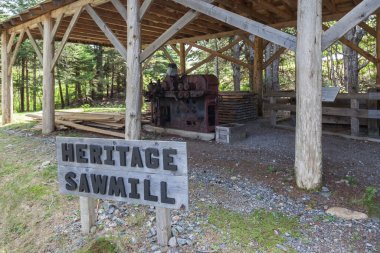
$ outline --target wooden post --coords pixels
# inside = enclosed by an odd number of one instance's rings
[[[184,43],[180,43],[180,51],[179,49],[180,55],[180,74],[182,75],[186,73],[186,54],[185,45]]]
[[[54,49],[54,43],[51,38],[53,26],[52,19],[50,14],[46,14],[43,24],[44,29],[43,34],[43,97],[43,108],[42,131],[43,134],[49,134],[53,132],[55,128],[55,101],[54,103],[55,95],[54,73],[51,67],[53,61]]]
[[[263,116],[263,85],[263,39],[257,36],[256,36],[254,40],[254,77],[253,92],[257,94],[258,94],[258,116]]]
[[[273,110],[272,108],[270,118],[270,122],[272,126],[276,126],[277,124],[277,110]],[[270,104],[272,105],[276,104],[276,99],[277,98],[273,97],[268,98],[270,99]]]
[[[351,117],[351,135],[354,136],[359,136],[360,130],[360,123],[359,118],[355,117]],[[359,109],[359,100],[357,99],[351,99],[351,108],[354,109]]]
[[[13,112],[13,90],[12,77],[12,73],[8,74],[8,69],[10,65],[10,54],[8,53],[7,46],[10,40],[9,36],[7,31],[3,31],[1,39],[2,39],[2,50],[1,54],[2,74],[2,111],[2,124],[7,124],[12,122]]]
[[[96,201],[94,198],[84,197],[80,197],[80,205],[81,225],[81,230],[83,234],[89,234],[91,230],[91,227],[95,225],[96,223],[96,215],[95,211],[96,207]]]
[[[369,89],[368,92],[380,92],[380,11],[377,12],[376,33],[376,64],[377,69],[376,82],[376,87],[374,88]],[[379,135],[379,120],[373,119],[368,119],[368,135],[371,137],[378,137]],[[369,100],[368,103],[368,109],[371,110],[376,110],[380,108],[379,105],[379,101],[373,100]]]
[[[377,17],[376,34],[376,47],[377,65],[376,63],[377,69],[377,73],[376,82],[377,88],[380,88],[380,9],[377,13]]]
[[[322,0],[308,1],[310,0],[298,0],[297,30],[298,28],[297,38],[296,63],[296,92],[297,90],[296,122],[295,170],[296,180],[298,187],[306,189],[315,189],[321,186],[322,172],[322,147],[321,143],[322,131],[322,104],[321,100],[322,78],[321,72],[322,64],[321,39],[322,29],[321,13],[322,9]]]
[[[135,140],[140,139],[141,131],[141,66],[140,62],[141,44],[140,22],[139,13],[139,0],[128,0],[127,7],[127,22],[128,26],[127,35],[128,42],[127,47],[127,84],[126,107],[126,119],[125,138],[128,140]],[[159,245],[166,246],[170,237],[170,231],[171,227],[170,218],[170,210],[163,208],[156,208],[157,232],[157,238]]]

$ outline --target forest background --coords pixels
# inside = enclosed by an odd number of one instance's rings
[[[93,106],[114,106],[124,107],[126,84],[126,69],[125,62],[115,49],[99,45],[88,45],[68,43],[63,52],[55,71],[55,84],[56,108],[82,107]],[[323,86],[341,86],[341,92],[366,92],[368,88],[375,86],[376,68],[374,64],[340,42],[339,41],[323,52]],[[14,102],[14,107],[17,112],[36,111],[42,110],[42,67],[28,39],[22,45],[13,68]],[[251,70],[219,58],[213,60],[196,69],[192,74],[214,74],[220,79],[219,91],[247,91],[252,87],[253,75]],[[285,51],[281,56],[265,69],[263,92],[295,89],[295,54],[290,51]],[[143,64],[143,78],[145,87],[151,80],[164,79],[167,67],[170,62],[163,51],[159,49],[149,61]],[[41,0],[1,0],[0,5],[0,22],[25,10],[43,1]],[[344,37],[373,55],[375,55],[376,39],[368,34],[362,28],[357,27],[346,33]],[[254,63],[254,50],[242,41],[229,50],[225,54],[245,62]],[[190,68],[210,55],[193,47],[189,52],[186,59],[186,67]],[[212,39],[198,43],[215,51],[229,44],[235,38]],[[269,43],[264,50],[264,59],[268,59],[280,48],[276,45]],[[179,56],[172,47],[167,45],[166,49],[179,67]],[[376,25],[375,16],[371,16],[366,23],[373,29]],[[294,28],[283,29],[290,33],[295,34]],[[328,27],[333,23],[326,23]]]

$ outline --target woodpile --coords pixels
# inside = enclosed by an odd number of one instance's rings
[[[219,92],[218,111],[218,115],[220,124],[245,122],[257,118],[257,97],[254,93],[246,92]]]
[[[55,111],[55,121],[56,129],[61,130],[69,128],[95,133],[116,137],[123,138],[125,137],[124,131],[125,127],[125,113],[94,113],[63,111]],[[28,114],[27,116],[40,121],[42,120],[42,114]],[[143,122],[147,122],[150,114],[146,113],[147,114],[143,114]],[[35,128],[42,128],[39,124]]]

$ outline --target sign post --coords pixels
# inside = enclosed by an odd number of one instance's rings
[[[118,201],[134,204],[139,204],[155,206],[157,210],[157,236],[159,244],[166,245],[170,234],[170,209],[188,209],[188,172],[186,143],[182,142],[152,141],[134,141],[105,139],[57,137],[56,143],[57,147],[58,173],[59,188],[61,193],[80,196],[82,231],[88,233],[92,225],[96,222],[94,213],[95,205],[94,199],[102,199]]]

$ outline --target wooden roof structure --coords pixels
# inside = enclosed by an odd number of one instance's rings
[[[377,84],[380,89],[380,4],[380,0],[140,0],[49,0],[0,24],[1,39],[2,81],[2,118],[4,124],[12,122],[13,104],[12,67],[23,39],[29,38],[43,67],[43,134],[49,134],[55,130],[54,69],[66,42],[73,42],[108,45],[114,47],[126,61],[127,77],[125,137],[130,140],[139,139],[141,131],[141,107],[142,73],[141,64],[158,50],[169,44],[180,57],[180,68],[182,75],[188,73],[185,62],[188,50],[192,46],[211,54],[197,66],[215,57],[220,57],[248,68],[254,73],[252,91],[258,95],[259,109],[262,104],[263,68],[286,50],[296,51],[296,97],[297,102],[295,171],[297,186],[307,189],[316,189],[320,187],[322,178],[322,51],[338,40],[350,47],[375,64],[377,68]],[[370,34],[377,38],[376,55],[372,55],[353,43],[345,39],[344,35],[358,24]],[[223,53],[242,40],[254,49],[254,63],[247,64]],[[232,43],[216,51],[195,43],[195,41],[237,35]],[[268,61],[263,62],[263,49],[268,41],[281,47]],[[378,16],[376,29],[369,27],[364,21],[374,13]],[[280,28],[297,27],[297,35],[290,34]],[[331,27],[325,27],[321,21],[337,20]],[[165,246],[168,238],[164,236],[157,241]],[[42,51],[34,39],[43,39]],[[375,119],[380,116],[380,110],[372,110]],[[164,221],[162,231],[170,228],[170,224]],[[245,35],[255,35],[254,42]],[[55,41],[62,41],[55,51]],[[162,214],[169,215],[169,211],[161,210]],[[357,108],[352,108],[351,112],[357,113]],[[179,50],[174,44],[180,43]],[[376,129],[377,133],[379,129],[375,120]]]
[[[73,15],[78,7],[89,3],[98,15],[108,26],[124,46],[127,42],[126,34],[127,28],[126,21],[111,0],[48,0],[1,23],[0,30],[19,31],[28,25],[33,38],[42,39],[41,26],[37,23],[39,18],[48,13],[52,14],[53,19],[61,23],[56,31],[55,40],[60,41],[64,38],[65,33],[70,25]],[[214,5],[261,23],[277,28],[292,27],[296,26],[297,10],[297,0],[223,0],[214,0]],[[191,9],[170,0],[156,0],[151,3],[146,14],[142,20],[141,27],[142,45],[148,45],[156,40],[160,35],[171,27]],[[171,38],[171,42],[189,41],[190,38],[201,39],[232,35],[236,34],[236,28],[206,15],[201,14]],[[68,39],[69,42],[97,44],[112,46],[109,40],[86,10],[81,12]],[[362,0],[323,0],[323,21],[337,20],[353,9]],[[123,5],[127,8],[126,1],[121,1]],[[140,0],[142,6],[144,1]]]

